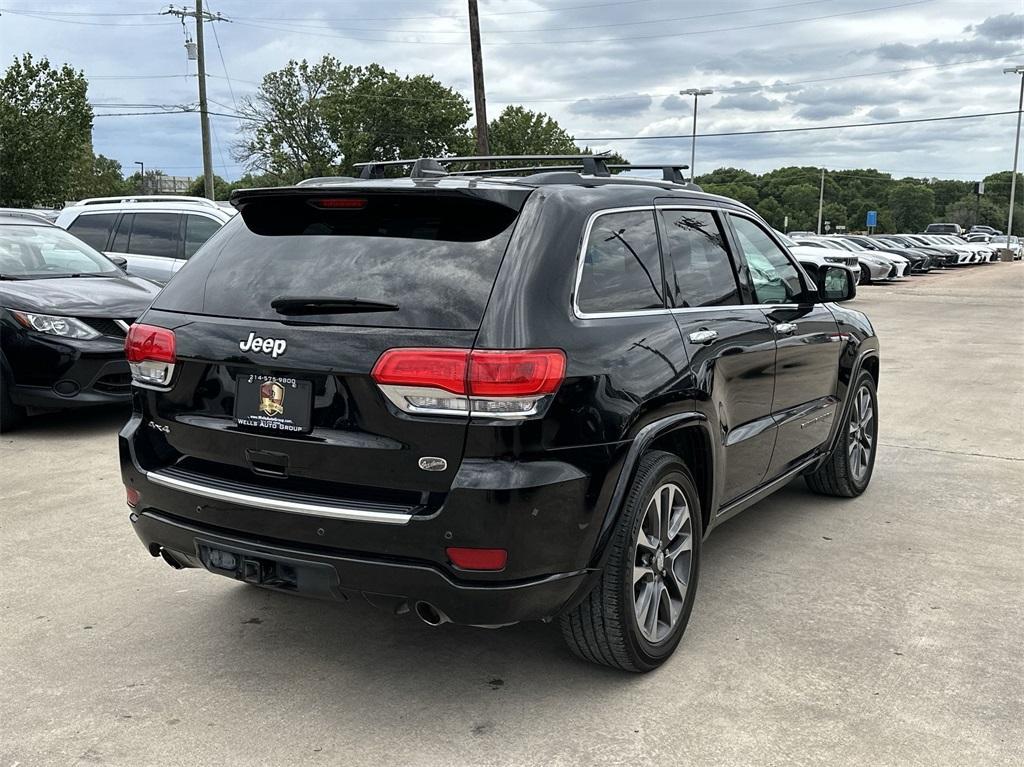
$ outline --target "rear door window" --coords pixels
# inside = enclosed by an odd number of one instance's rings
[[[670,299],[675,307],[701,307],[740,304],[741,300],[733,265],[721,229],[712,213],[705,211],[681,210],[660,210],[666,233],[666,279]]]
[[[269,195],[243,203],[241,213],[230,220],[161,293],[157,308],[220,316],[289,321],[322,325],[358,325],[448,329],[478,329],[520,209],[487,199],[481,195],[441,193],[369,194],[348,208],[326,209],[315,204],[315,193],[308,197],[294,194]],[[313,314],[285,317],[270,305],[277,298],[357,299],[398,306],[386,311]]]
[[[86,213],[78,216],[67,229],[70,232],[97,250],[106,250],[110,233],[118,214],[112,213],[90,214]]]
[[[593,222],[584,249],[582,269],[576,300],[578,309],[585,314],[617,313],[659,309],[664,307],[663,284],[657,232],[653,210],[601,214]]]
[[[176,213],[143,212],[145,213],[135,213],[127,253],[174,258],[178,258],[179,233],[181,222],[181,215]]]
[[[184,258],[188,259],[215,233],[219,230],[221,223],[205,216],[195,215],[188,215],[186,218]]]
[[[126,213],[122,217],[117,227],[111,248],[111,251],[121,253],[129,252],[128,247],[134,214],[130,213]]]

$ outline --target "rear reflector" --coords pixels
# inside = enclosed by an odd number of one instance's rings
[[[169,329],[142,324],[134,324],[129,329],[125,344],[125,352],[132,371],[133,382],[143,387],[163,389],[169,385],[174,370],[176,359],[176,341],[174,332]]]
[[[126,486],[126,502],[129,507],[134,508],[138,505],[141,495],[139,490],[130,486]]]
[[[566,359],[562,350],[489,350],[402,348],[385,351],[373,367],[372,376],[387,397],[399,408],[410,413],[446,415],[465,414],[505,418],[521,418],[536,415],[545,399],[556,392],[565,377]]]
[[[504,569],[507,561],[507,550],[501,549],[467,548],[463,547],[448,547],[446,552],[452,564],[457,568],[461,570],[490,571],[498,571]]]

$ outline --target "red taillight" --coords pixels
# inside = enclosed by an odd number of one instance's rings
[[[447,547],[446,552],[452,564],[460,570],[495,571],[501,570],[505,567],[507,560],[507,550],[503,549],[470,548],[462,547]]]
[[[176,359],[176,349],[174,332],[168,329],[142,324],[134,324],[129,329],[125,344],[125,349],[128,362],[137,363],[149,360],[173,364]]]
[[[372,376],[377,383],[382,385],[416,387],[437,389],[456,394],[466,394],[466,382],[470,351],[463,349],[444,349],[407,348],[386,350],[378,360],[373,369]]]
[[[366,207],[367,200],[363,198],[316,198],[309,201],[314,206],[323,209],[361,209]]]
[[[480,351],[471,352],[467,385],[471,395],[481,397],[519,397],[552,394],[557,390],[565,375],[565,354],[559,350],[501,351]]]

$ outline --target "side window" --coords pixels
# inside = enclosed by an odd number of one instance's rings
[[[180,214],[174,213],[146,213],[135,213],[135,215],[127,253],[166,257],[178,257]]]
[[[94,248],[101,251],[106,250],[109,235],[118,214],[114,213],[105,213],[103,214],[82,214],[77,217],[68,228],[68,231]]]
[[[663,210],[661,214],[667,234],[668,259],[666,263],[668,290],[676,307],[700,307],[739,304],[741,302],[733,266],[720,229],[713,215],[707,211]]]
[[[762,304],[795,303],[801,300],[804,288],[798,271],[785,254],[774,242],[762,228],[748,219],[738,216],[730,216],[733,228],[748,265],[757,301]]]
[[[187,215],[186,220],[186,227],[184,257],[188,259],[215,233],[219,230],[221,224],[213,219],[197,215]]]
[[[115,234],[111,249],[113,252],[124,253],[128,252],[129,239],[132,223],[134,218],[134,214],[126,213],[122,217]]]
[[[653,211],[635,211],[601,215],[594,220],[585,248],[582,274],[578,290],[577,303],[580,310],[586,313],[623,312],[662,308],[664,304],[658,240]]]

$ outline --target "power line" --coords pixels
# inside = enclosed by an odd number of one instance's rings
[[[31,12],[0,8],[0,13],[35,19],[69,24],[110,27],[114,26],[119,27],[151,27],[168,26],[174,22],[133,22],[113,23],[106,21],[85,21],[69,19],[65,19],[54,16],[42,14],[34,11]]]
[[[507,47],[544,45],[591,44],[606,42],[622,42],[683,37],[724,32],[738,31],[796,24],[864,14],[931,3],[937,0],[909,0],[911,1],[863,9],[816,16],[736,26],[687,31],[665,34],[563,40],[507,41],[488,41],[486,45]],[[451,42],[386,38],[363,37],[358,35],[334,34],[294,28],[284,25],[272,26],[234,20],[239,25],[274,31],[321,37],[372,42],[400,43],[408,45],[463,46],[462,42]]]
[[[695,134],[697,138],[777,134],[879,126],[913,124],[992,117],[1010,115],[1017,115],[1017,110],[1006,111],[897,120],[788,128]],[[679,134],[676,135],[596,137],[574,137],[573,141],[580,142],[640,141],[680,139],[692,139],[694,134]]]
[[[225,61],[219,40],[216,24],[210,26],[214,33],[215,41],[219,56],[227,83],[235,111],[238,111],[238,106],[233,89],[232,82],[227,70]]]

